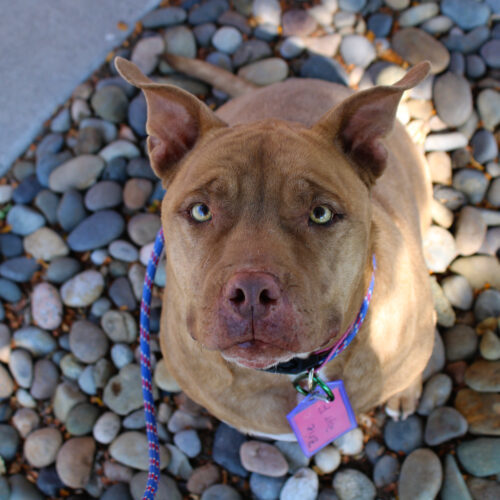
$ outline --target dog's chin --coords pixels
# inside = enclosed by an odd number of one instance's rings
[[[247,368],[256,369],[260,370],[270,368],[282,362],[285,362],[298,355],[297,354],[284,349],[261,341],[255,340],[256,341],[246,342],[234,345],[221,351],[221,354],[226,360]]]

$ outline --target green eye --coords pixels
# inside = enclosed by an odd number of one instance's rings
[[[316,224],[323,225],[328,223],[332,220],[334,215],[332,211],[327,206],[321,205],[313,208],[309,214],[309,218],[312,222]]]
[[[206,222],[212,219],[212,214],[209,208],[206,204],[202,203],[196,203],[190,210],[190,214],[193,219],[198,222]]]

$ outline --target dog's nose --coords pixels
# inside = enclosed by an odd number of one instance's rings
[[[231,277],[226,286],[226,291],[225,295],[226,301],[237,314],[245,319],[260,319],[266,316],[274,306],[278,305],[281,298],[281,290],[276,279],[267,273],[259,272],[240,272]]]

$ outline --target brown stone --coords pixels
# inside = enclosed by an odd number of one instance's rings
[[[464,382],[465,373],[467,369],[467,363],[464,361],[456,361],[458,362],[449,363],[446,367],[446,371],[452,378],[456,386],[457,385],[462,385]]]
[[[496,392],[500,390],[500,361],[489,361],[481,360],[472,364],[467,370],[465,374],[465,383],[471,388],[480,392]]]
[[[152,183],[150,180],[139,178],[135,178],[127,181],[124,188],[123,195],[124,203],[126,207],[132,210],[137,210],[144,207],[152,191],[153,187]]]
[[[470,434],[500,436],[500,394],[482,393],[474,391],[470,389],[463,389],[459,391],[455,400],[455,408],[467,419],[469,426],[469,430]]]
[[[57,456],[56,465],[56,469],[59,476],[63,483],[68,486],[74,488],[82,488],[88,483],[91,473],[96,445],[94,439],[90,437],[71,438],[63,444]]]
[[[200,495],[210,486],[221,481],[221,474],[219,468],[213,464],[208,463],[195,469],[194,469],[187,483],[187,488],[189,492]]]
[[[254,440],[243,443],[240,449],[240,457],[243,467],[249,471],[272,477],[280,477],[285,475],[288,471],[288,464],[282,453],[273,445]]]

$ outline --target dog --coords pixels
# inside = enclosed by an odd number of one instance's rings
[[[160,209],[165,242],[167,284],[163,296],[160,341],[166,366],[188,396],[209,410],[214,416],[245,433],[285,440],[294,440],[286,417],[300,397],[290,379],[319,352],[335,344],[357,317],[373,275],[375,280],[370,307],[356,336],[344,352],[321,368],[320,375],[324,381],[343,380],[354,412],[365,412],[386,401],[389,414],[403,417],[414,412],[421,391],[422,373],[433,349],[435,318],[427,271],[421,246],[423,235],[430,224],[431,184],[424,158],[395,117],[402,94],[422,81],[430,71],[428,62],[419,63],[393,86],[379,86],[355,93],[343,86],[315,79],[291,79],[259,89],[204,62],[169,57],[171,65],[206,80],[236,96],[213,113],[200,99],[177,87],[151,81],[133,63],[117,57],[114,64],[124,79],[144,92],[147,104],[148,153],[152,167],[167,190]]]

